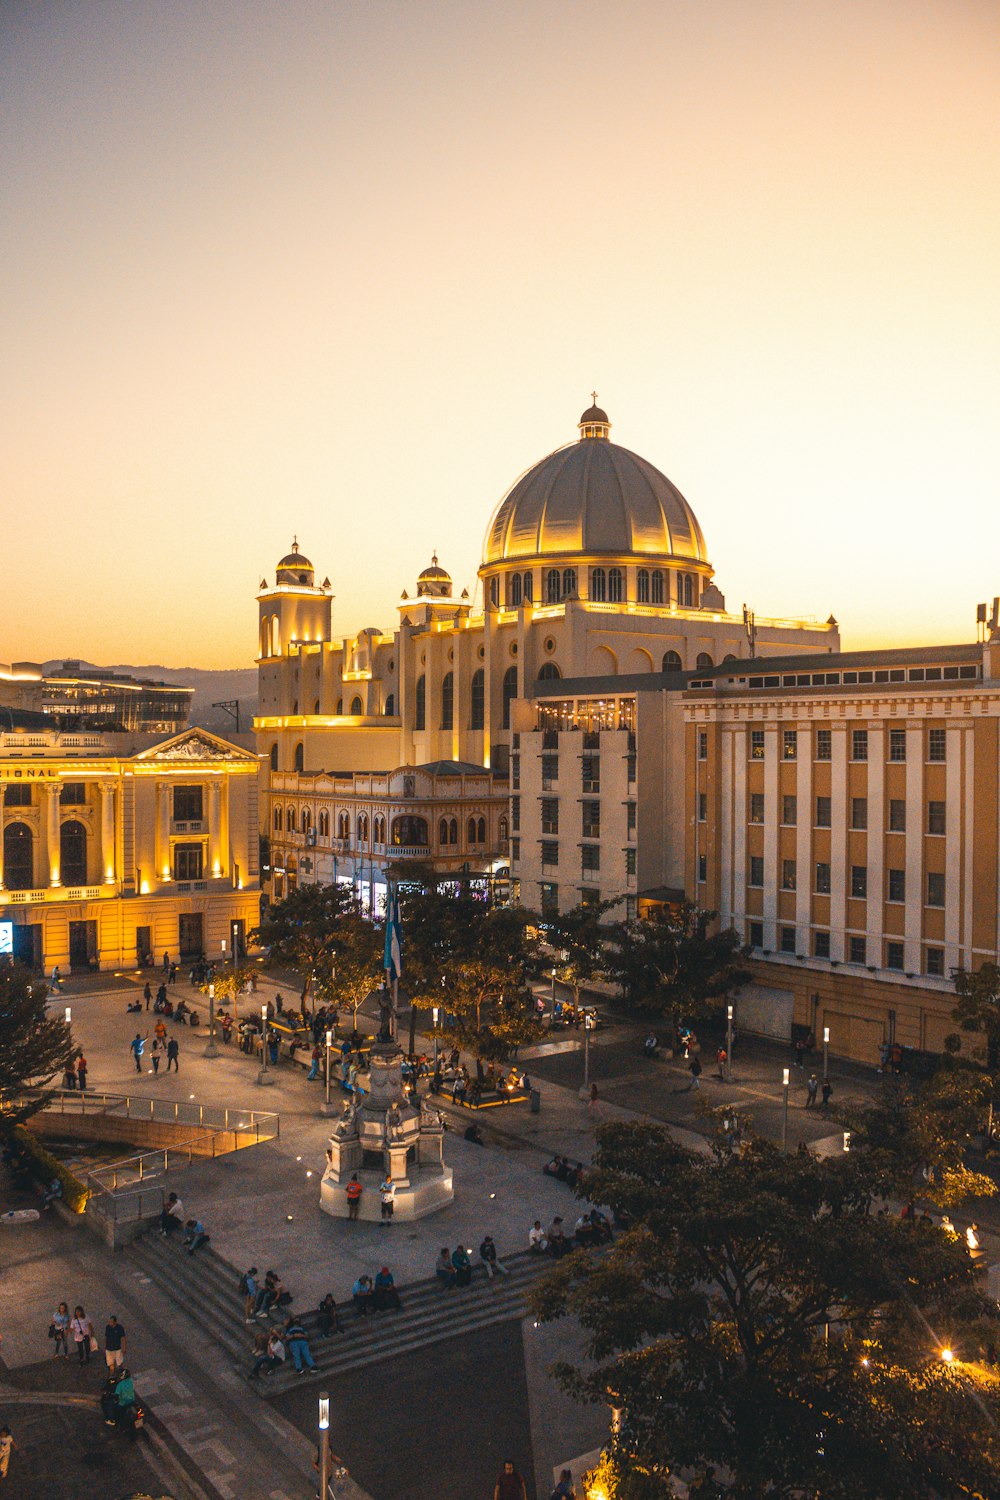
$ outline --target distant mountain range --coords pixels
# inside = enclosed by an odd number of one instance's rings
[[[81,672],[109,672],[194,688],[190,723],[220,734],[231,733],[235,728],[235,722],[231,714],[212,705],[221,701],[238,700],[240,711],[240,731],[250,731],[257,706],[257,672],[255,668],[213,670],[120,664],[99,666],[86,661],[80,661]],[[61,658],[44,663],[44,671],[62,670],[66,661],[76,658]]]

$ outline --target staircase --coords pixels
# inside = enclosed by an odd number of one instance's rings
[[[527,1291],[549,1263],[525,1251],[503,1258],[510,1274],[487,1283],[482,1266],[475,1267],[472,1287],[447,1290],[434,1277],[399,1289],[402,1309],[360,1317],[349,1301],[339,1307],[344,1333],[319,1337],[315,1311],[304,1312],[292,1305],[307,1331],[316,1371],[298,1377],[290,1355],[281,1369],[251,1385],[261,1396],[273,1397],[299,1382],[329,1380],[332,1376],[441,1341],[467,1337],[470,1332],[525,1316]],[[243,1374],[250,1370],[254,1332],[269,1327],[271,1320],[259,1319],[252,1325],[244,1324],[244,1297],[238,1292],[239,1272],[206,1245],[192,1258],[180,1244],[153,1232],[136,1241],[126,1253],[132,1264],[167,1294],[177,1309],[191,1317]],[[283,1321],[287,1311],[272,1321]]]

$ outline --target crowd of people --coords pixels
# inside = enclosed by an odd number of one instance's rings
[[[536,1219],[528,1231],[528,1249],[532,1254],[550,1254],[557,1259],[575,1249],[595,1246],[611,1242],[613,1235],[612,1221],[598,1208],[581,1211],[572,1229],[567,1232],[561,1215],[554,1216],[548,1228],[543,1227],[541,1220]],[[615,1216],[614,1227],[621,1228],[627,1227],[620,1217]]]
[[[103,1336],[103,1352],[108,1379],[99,1399],[106,1424],[124,1428],[133,1432],[143,1425],[144,1413],[135,1391],[134,1380],[126,1364],[127,1332],[115,1313],[108,1317]],[[97,1329],[82,1304],[76,1304],[71,1311],[67,1301],[60,1301],[51,1317],[48,1333],[52,1346],[52,1358],[69,1360],[71,1344],[79,1367],[89,1366],[93,1358],[102,1352]]]

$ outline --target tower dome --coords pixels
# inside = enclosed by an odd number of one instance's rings
[[[452,590],[453,580],[446,570],[440,566],[436,551],[432,556],[431,565],[423,570],[418,576],[417,585],[417,597],[430,595],[440,597],[450,597]]]
[[[276,585],[299,585],[314,586],[314,569],[311,561],[300,552],[296,536],[293,540],[291,551],[276,564]]]

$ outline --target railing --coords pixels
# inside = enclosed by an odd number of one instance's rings
[[[119,894],[117,884],[89,887],[52,887],[35,890],[4,890],[0,887],[2,904],[35,904],[61,901],[74,902],[98,899]]]

